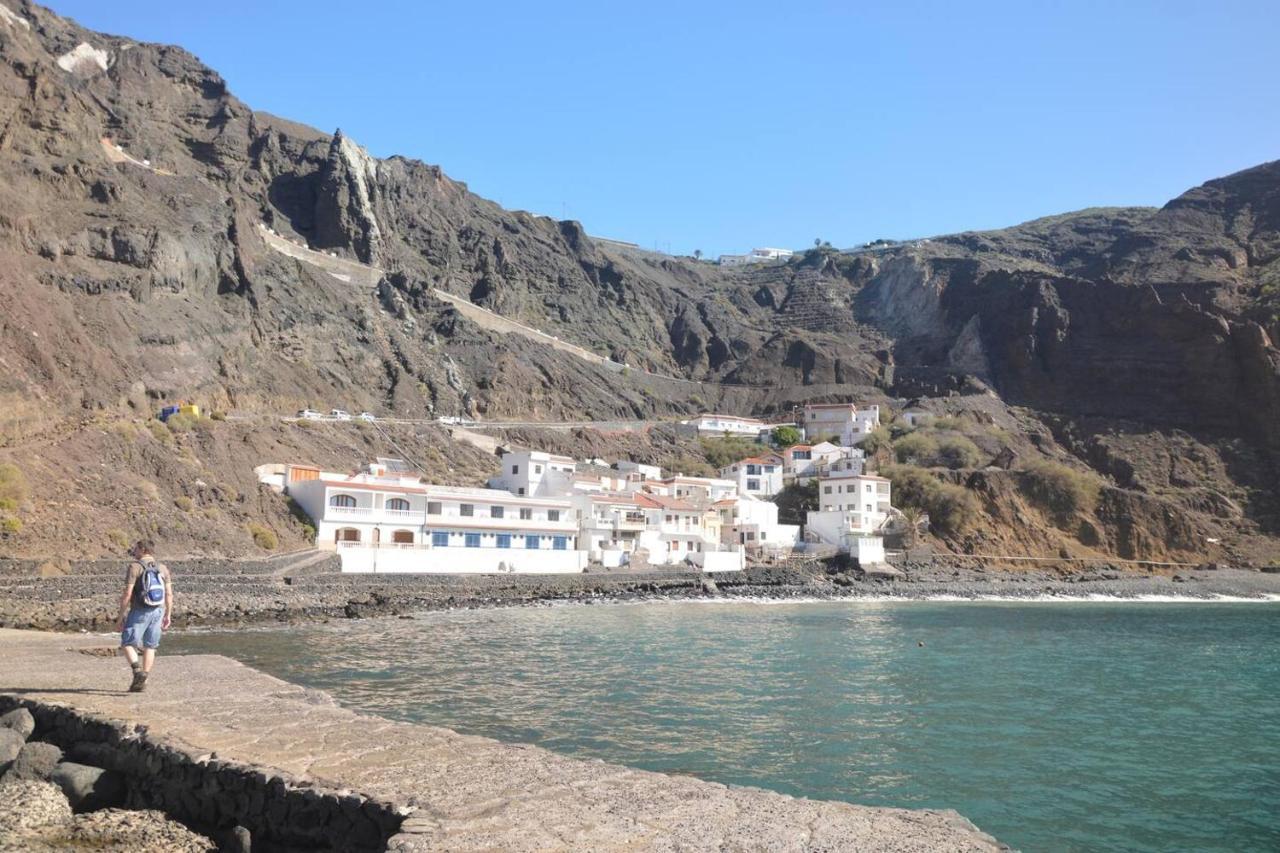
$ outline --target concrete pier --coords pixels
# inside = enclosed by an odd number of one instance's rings
[[[128,671],[122,660],[104,654],[114,642],[106,637],[0,630],[0,706],[27,705],[51,740],[95,740],[94,750],[131,779],[142,805],[150,796],[171,798],[168,808],[180,818],[222,829],[238,824],[288,843],[293,821],[299,834],[329,826],[321,835],[333,849],[451,850],[780,850],[989,851],[1003,848],[955,812],[879,808],[804,799],[562,756],[537,747],[505,744],[436,727],[396,722],[339,708],[327,696],[274,678],[221,656],[161,656],[145,693],[125,693]],[[145,773],[170,772],[171,783],[148,786]]]

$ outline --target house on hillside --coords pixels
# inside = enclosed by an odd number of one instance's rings
[[[504,454],[501,458],[501,472],[489,481],[490,488],[507,490],[518,496],[538,496],[565,495],[570,491],[572,479],[578,464],[573,458],[539,451],[522,450]]]
[[[721,266],[730,267],[784,261],[791,258],[794,254],[793,250],[766,247],[753,249],[750,253],[741,255],[719,255],[718,262]]]
[[[783,489],[783,461],[780,456],[773,454],[746,458],[720,469],[720,478],[735,482],[739,494],[765,498],[771,497]]]
[[[719,436],[740,435],[755,439],[772,429],[771,425],[759,419],[728,415],[705,413],[681,423],[693,427],[700,436]]]
[[[750,555],[758,557],[766,553],[783,554],[793,551],[801,541],[801,525],[785,525],[778,522],[778,504],[746,495],[737,499],[727,499],[716,502],[715,507],[720,513],[722,521],[722,541],[727,544],[740,546]]]
[[[818,476],[827,466],[841,459],[852,458],[862,459],[864,455],[861,450],[824,441],[813,444],[798,444],[787,448],[779,453],[783,460],[783,482],[789,484],[793,482],[805,483]]]
[[[802,422],[806,439],[811,442],[827,439],[837,440],[842,446],[856,446],[881,424],[879,405],[858,406],[851,403],[807,404],[802,409]]]

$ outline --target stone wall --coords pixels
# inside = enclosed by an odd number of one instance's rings
[[[314,780],[298,779],[271,769],[224,760],[177,743],[160,742],[149,737],[143,726],[133,727],[88,715],[70,708],[0,694],[0,714],[21,706],[29,709],[36,721],[35,737],[61,747],[69,759],[116,771],[127,781],[126,806],[132,809],[157,809],[211,837],[224,838],[237,826],[250,830],[254,852],[296,849],[346,851],[383,851],[405,818],[396,808]]]

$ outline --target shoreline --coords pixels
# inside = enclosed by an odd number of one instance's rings
[[[0,629],[0,652],[21,663],[10,677],[19,683],[0,685],[0,712],[24,706],[36,717],[35,736],[74,753],[85,753],[125,780],[127,807],[154,808],[213,837],[234,827],[266,845],[326,850],[547,849],[629,849],[995,850],[1008,849],[953,810],[874,807],[840,801],[797,798],[759,788],[724,784],[564,756],[533,745],[501,742],[440,727],[396,721],[343,708],[324,693],[279,679],[220,655],[184,655],[181,672],[171,671],[140,695],[122,690],[120,661],[100,655],[96,637]]]
[[[852,573],[765,566],[724,573],[667,572],[554,575],[366,575],[330,571],[292,576],[276,574],[267,563],[173,563],[177,603],[174,628],[286,625],[438,611],[598,603],[652,603],[672,601],[733,602],[884,601],[987,602],[1280,602],[1280,574],[1234,569],[1194,570],[1178,574],[1134,573],[1101,568],[1073,572],[1038,570],[1003,571],[908,563],[904,577],[892,580],[863,579]],[[16,573],[0,574],[0,627],[38,630],[108,632],[113,625],[119,585],[118,564],[83,566],[81,571],[50,577]]]

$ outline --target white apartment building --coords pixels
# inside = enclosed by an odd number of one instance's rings
[[[739,494],[765,498],[771,497],[783,489],[783,459],[776,455],[770,454],[763,456],[751,457],[739,461],[720,469],[720,478],[735,482]]]
[[[307,466],[288,466],[285,490],[316,523],[318,548],[339,550],[345,572],[425,572],[458,573],[493,572],[549,573],[580,572],[586,566],[587,554],[578,547],[579,524],[568,498],[519,496],[503,490],[425,485],[412,476],[375,464],[364,472],[346,476]]]
[[[745,562],[744,551],[722,542],[722,525],[720,513],[710,504],[641,491],[634,494],[638,508],[647,515],[648,529],[640,535],[639,545],[647,550],[647,560],[653,564],[674,564],[683,562],[698,566],[705,571],[731,571],[743,569]]]
[[[889,479],[852,470],[853,460],[841,460],[819,479],[819,510],[807,513],[807,530],[819,540],[854,555],[862,565],[884,562],[883,542],[880,534],[891,514],[891,485]]]
[[[853,403],[836,403],[832,404],[808,404],[803,407],[802,419],[806,438],[811,440],[837,437],[842,446],[857,446],[880,424],[879,405],[859,407]]]
[[[724,499],[736,499],[739,493],[737,480],[687,476],[683,474],[645,483],[645,491],[656,494],[702,502],[711,503]]]
[[[495,477],[490,479],[489,484],[491,488],[506,490],[516,495],[529,497],[567,495],[572,489],[572,479],[578,464],[573,458],[536,451],[523,450],[505,454],[501,458],[501,472]]]

